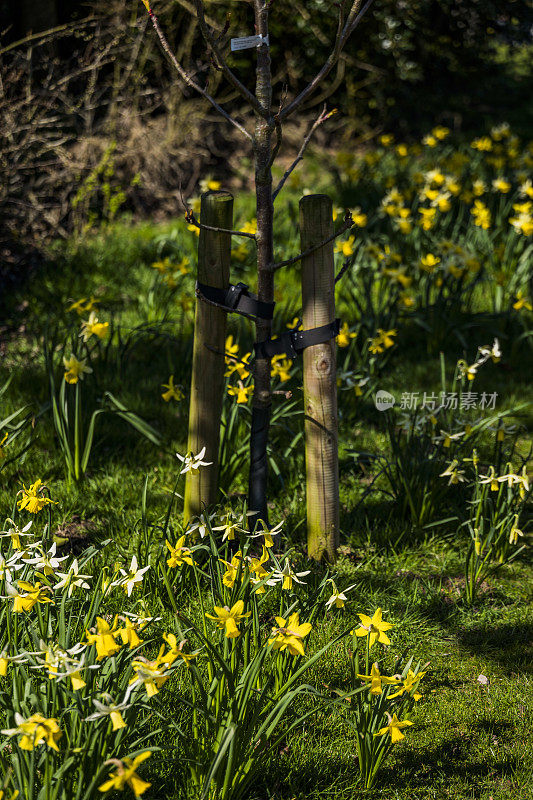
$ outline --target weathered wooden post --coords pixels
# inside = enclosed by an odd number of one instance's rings
[[[217,501],[218,481],[218,459],[221,417],[224,389],[226,322],[227,312],[198,298],[196,302],[187,453],[196,455],[205,447],[204,461],[213,462],[211,466],[190,470],[186,475],[184,506],[184,516],[185,524],[192,517],[201,513]],[[197,278],[199,283],[220,289],[228,289],[231,251],[231,235],[201,228],[199,233]],[[233,196],[225,191],[203,193],[201,200],[200,224],[214,228],[231,230],[233,226]]]
[[[336,359],[336,342],[334,338],[323,343],[307,347],[303,352],[307,507],[308,555],[317,560],[324,558],[331,562],[335,561],[339,540],[338,419],[337,414]],[[302,258],[302,287],[303,331],[335,322],[334,243],[332,239],[322,247]],[[301,247],[302,253],[333,236],[332,203],[327,195],[308,195],[299,200]]]

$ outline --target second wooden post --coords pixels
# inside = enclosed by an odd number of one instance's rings
[[[338,419],[337,412],[336,359],[336,342],[334,337],[327,342],[308,347],[303,351],[307,509],[308,555],[317,560],[326,559],[331,562],[335,561],[339,540]],[[332,241],[302,259],[302,287],[303,331],[335,322],[335,308],[334,242]],[[327,195],[307,195],[300,200],[300,224],[302,253],[333,235],[332,202]]]
[[[184,506],[185,525],[191,517],[198,515],[217,501],[218,489],[218,460],[221,420],[224,389],[226,322],[226,312],[197,298],[196,304],[187,451],[195,456],[205,447],[204,461],[212,462],[212,465],[190,470],[186,475]],[[198,253],[198,282],[220,289],[228,289],[229,283],[231,248],[231,235],[202,229],[199,234]],[[214,228],[233,229],[233,197],[229,192],[205,192],[201,199],[200,223]]]

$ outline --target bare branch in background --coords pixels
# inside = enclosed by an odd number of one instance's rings
[[[344,23],[344,7],[345,3],[341,2],[340,6],[337,33],[333,49],[327,60],[321,69],[308,85],[303,89],[297,97],[292,100],[282,113],[282,119],[285,119],[297,110],[320,85],[338,61],[342,50],[348,39],[372,4],[373,0],[368,0],[361,9],[362,0],[355,0],[347,17]]]
[[[252,140],[252,136],[244,127],[219,105],[213,97],[194,80],[178,61],[169,44],[159,24],[158,19],[146,2],[146,4],[152,23],[160,41],[163,50],[171,63],[183,81],[189,86],[193,88],[213,106],[222,116],[242,133],[247,139]]]
[[[324,105],[321,113],[312,126],[302,144],[296,158],[284,174],[273,193],[273,202],[275,200],[288,178],[297,166],[303,159],[304,153],[316,129],[324,122],[334,114],[336,113],[336,108],[330,112],[326,112],[326,105]],[[277,125],[279,124],[279,118],[282,112],[281,109],[279,113],[276,117]]]

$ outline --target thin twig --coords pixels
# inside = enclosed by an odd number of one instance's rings
[[[148,4],[148,0],[143,0],[146,7],[155,30],[161,43],[161,47],[180,76],[185,83],[193,88],[211,104],[222,116],[242,133],[247,138],[253,142],[253,136],[236,120],[221,107],[212,96],[195,81],[186,71],[179,62],[172,51],[168,42],[161,28],[157,17]]]
[[[186,214],[186,221],[190,224],[199,229],[220,233],[222,233],[249,238],[255,241],[257,240],[256,234],[243,231],[233,230],[209,226],[199,222],[195,217],[192,209],[187,209]]]
[[[202,0],[194,0],[197,16],[201,31],[206,41],[211,49],[218,64],[228,81],[242,96],[258,114],[265,116],[262,108],[254,94],[241,82],[229,67],[221,51],[217,41],[212,34],[206,22],[204,9]]]
[[[324,104],[322,111],[311,127],[301,146],[296,158],[284,174],[278,184],[273,194],[273,202],[275,200],[288,178],[297,166],[303,159],[304,153],[312,137],[315,130],[324,122],[334,114],[337,113],[337,109],[334,109],[330,112],[326,113],[326,105]],[[282,109],[275,118],[277,126],[279,118],[282,113]]]
[[[346,22],[342,26],[343,18],[342,4],[339,14],[339,22],[333,50],[324,65],[311,81],[289,105],[282,111],[282,118],[285,119],[297,109],[315,90],[322,82],[329,73],[338,60],[341,52],[348,39],[372,4],[373,0],[368,0],[361,9],[362,0],[354,0],[352,7],[346,19]]]
[[[281,262],[271,264],[268,266],[269,271],[276,271],[282,267],[291,265],[297,262],[316,251],[335,239],[354,225],[354,222],[350,211],[346,211],[344,222],[342,226],[330,236],[318,244],[310,248],[291,258]]]

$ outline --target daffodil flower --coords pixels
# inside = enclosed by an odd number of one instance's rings
[[[7,590],[14,598],[13,612],[18,613],[31,611],[36,604],[44,604],[53,603],[53,600],[45,593],[53,591],[50,587],[37,582],[33,585],[27,582],[19,580],[17,584],[19,591],[18,592],[8,585]]]
[[[226,570],[222,578],[223,584],[229,588],[233,588],[236,579],[241,569],[242,555],[240,549],[232,558],[232,562],[228,562],[222,559],[218,560],[226,566]]]
[[[162,662],[160,657],[152,661],[140,657],[132,662],[132,667],[136,673],[129,682],[131,689],[143,684],[148,697],[154,696],[164,684],[170,676],[167,672],[168,664]]]
[[[344,590],[343,592],[339,591],[334,581],[331,578],[330,581],[332,584],[332,594],[326,602],[326,608],[331,608],[334,604],[336,608],[343,608],[347,599],[345,592],[349,591],[356,585],[353,585]]]
[[[121,568],[120,572],[123,577],[120,583],[124,586],[124,590],[129,598],[136,586],[142,584],[144,574],[145,574],[150,567],[150,565],[139,569],[136,556],[133,556],[131,562],[128,572]]]
[[[425,671],[415,674],[410,668],[407,674],[398,690],[392,694],[389,694],[387,699],[390,700],[402,695],[406,692],[412,696],[415,701],[421,700],[422,695],[416,690],[420,681],[426,673]]]
[[[68,597],[71,597],[75,587],[86,589],[90,589],[90,585],[85,580],[93,577],[90,575],[81,574],[79,571],[78,559],[74,559],[68,570],[66,573],[58,571],[55,576],[62,579],[54,586],[54,590],[63,589],[67,590]]]
[[[342,325],[336,338],[337,345],[342,348],[349,346],[350,340],[356,338],[357,334],[358,333],[350,331],[347,321],[342,324]]]
[[[40,547],[41,552],[34,558],[27,559],[27,563],[33,565],[34,569],[42,572],[45,576],[49,577],[54,575],[61,562],[68,559],[68,555],[61,557],[56,556],[57,544],[53,543],[47,552]]]
[[[190,471],[199,469],[200,467],[212,465],[212,462],[203,461],[206,450],[205,445],[200,452],[196,456],[189,454],[182,456],[176,452],[176,456],[183,464],[180,470],[180,474],[184,474]]]
[[[197,657],[199,650],[192,653],[185,653],[183,650],[187,640],[183,640],[178,644],[176,636],[171,633],[164,633],[163,636],[164,641],[169,645],[169,651],[159,656],[159,661],[170,666],[180,657],[182,661],[188,668],[190,661]]]
[[[185,546],[186,535],[182,535],[177,541],[176,545],[172,545],[167,539],[165,544],[170,552],[170,558],[167,559],[167,565],[172,568],[177,567],[181,567],[184,563],[193,566],[194,563],[191,555],[192,553],[191,549]]]
[[[20,511],[26,509],[31,513],[38,513],[47,505],[52,504],[56,504],[56,502],[45,496],[42,493],[46,487],[42,483],[41,479],[37,479],[27,490],[24,484],[22,489],[17,494],[22,494],[22,498],[18,502],[18,507]]]
[[[288,559],[286,559],[281,570],[275,570],[273,573],[273,577],[276,582],[282,582],[282,590],[292,590],[294,582],[301,584],[306,583],[298,579],[309,574],[311,570],[304,571],[297,573],[292,570]]]
[[[369,647],[370,649],[377,640],[380,644],[390,645],[390,641],[385,632],[393,627],[393,625],[382,620],[382,611],[379,607],[371,618],[364,614],[357,614],[361,620],[361,624],[355,631],[356,637],[369,637]]]
[[[205,616],[217,622],[217,628],[221,629],[225,629],[225,634],[226,638],[235,638],[239,636],[240,632],[238,626],[243,619],[250,616],[251,612],[243,612],[244,606],[244,602],[240,599],[230,609],[228,606],[220,607],[214,606],[215,615],[205,613]]]
[[[398,685],[399,679],[395,677],[387,677],[382,675],[379,671],[377,663],[373,663],[370,675],[366,675],[358,674],[357,677],[362,680],[370,682],[370,694],[375,695],[381,695],[383,690],[382,685]],[[390,699],[390,694],[388,699]]]
[[[101,323],[99,322],[95,312],[93,310],[90,314],[88,321],[82,321],[82,329],[79,335],[85,343],[93,334],[99,339],[105,339],[109,334],[109,322]]]
[[[96,631],[86,631],[87,640],[89,644],[96,644],[97,656],[97,660],[101,660],[102,658],[114,655],[119,650],[121,646],[116,640],[118,633],[117,624],[118,618],[116,615],[112,625],[101,617],[97,617],[97,626]]]
[[[100,792],[107,792],[112,789],[116,789],[123,791],[126,785],[131,788],[136,798],[140,797],[151,785],[151,784],[141,779],[135,771],[141,763],[151,756],[151,751],[146,751],[133,759],[125,758],[121,761],[117,759],[111,759],[105,762],[105,765],[111,764],[116,767],[116,773],[109,773],[109,779],[103,784],[98,787]],[[147,0],[143,0],[144,4],[148,6]]]
[[[185,395],[180,387],[174,384],[174,374],[170,375],[168,384],[164,384],[162,385],[167,391],[161,395],[163,400],[168,403],[172,399],[173,399],[179,402],[183,399]]]
[[[128,704],[126,699],[120,703],[114,703],[112,697],[108,693],[104,693],[101,698],[106,701],[105,704],[94,698],[92,701],[96,708],[96,712],[85,718],[85,721],[96,721],[105,717],[109,717],[112,723],[112,730],[116,731],[127,727],[121,713],[132,707],[133,704]]]
[[[287,620],[282,617],[275,617],[276,622],[278,627],[273,628],[271,636],[267,643],[272,645],[273,649],[282,651],[287,650],[293,655],[305,655],[302,640],[312,629],[311,623],[299,623],[299,613],[294,613]]]
[[[393,744],[398,742],[405,738],[405,736],[401,731],[402,728],[413,725],[413,722],[407,720],[399,721],[395,713],[392,717],[387,713],[389,724],[381,729],[376,733],[374,733],[374,737],[389,734]]]
[[[65,370],[64,378],[67,383],[72,384],[78,383],[78,380],[83,380],[85,374],[89,374],[93,372],[92,368],[91,368],[86,365],[87,359],[78,360],[72,353],[68,360],[65,356],[63,359]]]
[[[41,744],[45,744],[58,752],[59,750],[57,743],[62,734],[57,721],[55,718],[46,718],[39,713],[33,715],[26,719],[16,712],[15,715],[16,728],[3,730],[0,732],[10,737],[18,734],[21,738],[18,743],[20,748],[27,751],[31,751]]]

